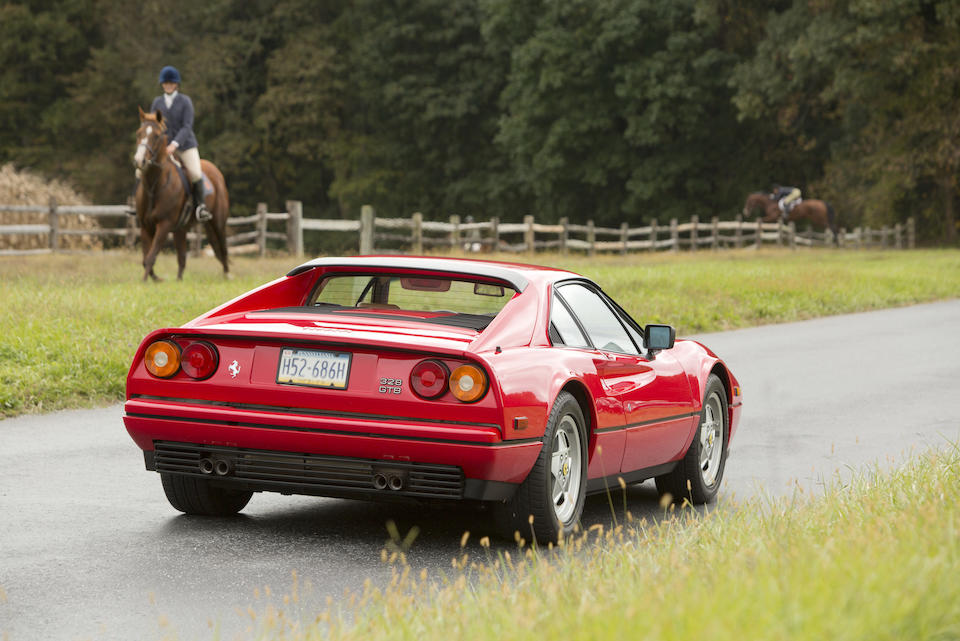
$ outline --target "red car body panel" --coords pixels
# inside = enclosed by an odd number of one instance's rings
[[[728,394],[730,439],[738,423],[741,407],[739,383],[715,354],[694,341],[677,341],[674,347],[652,356],[553,346],[549,334],[553,284],[570,279],[586,281],[573,273],[541,267],[482,261],[388,256],[312,261],[285,276],[235,299],[179,327],[152,331],[139,347],[128,374],[124,422],[131,437],[145,453],[149,469],[157,443],[185,443],[193,446],[367,460],[383,466],[391,462],[459,467],[466,485],[459,498],[504,499],[525,478],[536,461],[551,408],[560,391],[569,390],[579,399],[589,426],[588,471],[592,491],[613,484],[619,476],[640,481],[683,457],[697,429],[705,381],[712,372],[720,375]],[[320,276],[336,272],[460,275],[480,283],[511,284],[519,290],[483,330],[429,322],[402,311],[355,309],[334,316],[303,308]],[[285,346],[351,353],[347,389],[329,389],[277,383],[279,353]],[[441,361],[451,370],[467,362],[483,369],[490,388],[477,402],[461,403],[448,391],[435,401],[418,397],[409,384],[412,367],[427,357]],[[159,339],[173,340],[182,347],[198,339],[214,345],[220,358],[215,372],[205,380],[193,380],[181,371],[165,380],[148,373],[143,360],[147,346]],[[275,488],[247,479],[251,489]],[[323,489],[308,493],[340,495]]]

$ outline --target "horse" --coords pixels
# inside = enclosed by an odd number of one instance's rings
[[[163,280],[154,273],[155,260],[168,235],[172,230],[178,259],[178,280],[182,280],[186,263],[187,233],[196,220],[193,210],[191,190],[184,183],[173,161],[167,153],[166,129],[161,112],[146,113],[138,106],[141,125],[136,134],[137,146],[133,161],[141,175],[136,191],[136,215],[140,226],[143,255],[143,282],[150,278],[156,281]],[[217,258],[223,267],[224,278],[230,278],[226,239],[226,222],[229,215],[229,198],[223,175],[214,164],[206,160],[201,160],[201,169],[213,188],[213,192],[205,195],[205,203],[212,216],[205,224],[207,238]]]
[[[807,219],[812,223],[821,227],[830,229],[834,236],[834,243],[838,242],[838,235],[839,231],[836,214],[832,206],[828,202],[816,199],[804,199],[790,211],[787,217],[787,221],[796,221],[802,219]],[[755,209],[763,209],[765,215],[762,222],[775,222],[781,218],[782,214],[778,205],[777,201],[764,192],[754,192],[748,196],[743,211],[744,217],[749,217]]]

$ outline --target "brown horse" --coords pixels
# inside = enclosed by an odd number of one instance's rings
[[[149,277],[156,281],[162,280],[153,271],[157,256],[168,235],[172,230],[178,258],[178,280],[182,280],[186,262],[187,233],[196,221],[192,205],[192,195],[179,175],[176,167],[166,151],[167,142],[162,112],[147,113],[139,109],[141,124],[136,134],[137,148],[133,161],[142,174],[136,192],[136,215],[140,225],[143,255],[144,281]],[[213,186],[213,193],[205,195],[205,203],[213,218],[205,223],[207,237],[214,252],[223,267],[224,278],[229,276],[226,236],[226,222],[229,215],[229,199],[223,175],[214,164],[202,159],[200,168]],[[190,211],[183,215],[186,206]]]
[[[836,243],[838,231],[837,217],[833,208],[828,202],[815,199],[804,199],[790,211],[787,217],[787,221],[808,220],[813,224],[825,228],[829,228],[833,233]],[[748,217],[757,209],[762,209],[765,215],[763,219],[764,222],[775,222],[783,217],[777,202],[767,194],[762,192],[754,192],[748,196],[743,211],[744,217]]]

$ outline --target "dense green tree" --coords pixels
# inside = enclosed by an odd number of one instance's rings
[[[768,35],[753,58],[739,66],[732,79],[738,90],[735,100],[743,117],[776,121],[783,144],[781,148],[794,157],[793,170],[809,185],[836,202],[846,225],[891,223],[918,215],[934,223],[927,234],[954,241],[955,227],[956,176],[960,167],[960,122],[956,108],[960,87],[956,65],[958,52],[958,9],[956,3],[908,0],[811,2],[796,0],[788,10],[772,15],[767,23]]]
[[[736,214],[747,192],[789,182],[834,202],[846,226],[896,222],[914,215],[930,239],[955,240],[960,166],[960,71],[960,7],[955,0],[588,0],[334,0],[320,4],[307,0],[169,0],[134,4],[113,0],[0,1],[0,159],[67,177],[99,202],[121,202],[133,187],[132,156],[137,104],[145,108],[158,93],[157,72],[165,63],[179,67],[194,103],[201,153],[224,169],[237,214],[262,200],[277,208],[287,199],[303,199],[308,214],[358,216],[360,204],[373,204],[382,216],[406,216],[418,210],[431,219],[456,214],[517,220],[529,212],[544,220],[592,218],[601,224]]]
[[[344,91],[339,131],[332,142],[334,180],[331,191],[345,209],[355,210],[363,202],[375,203],[387,215],[405,215],[420,209],[426,216],[505,213],[509,201],[497,187],[499,176],[508,170],[493,142],[496,129],[496,101],[504,77],[495,60],[485,52],[479,12],[475,2],[442,0],[352,1],[336,23],[336,30],[344,36]]]
[[[70,75],[82,69],[90,58],[91,48],[99,42],[99,17],[92,0],[49,0],[41,1],[0,3],[0,162],[11,161],[49,171],[61,171],[69,165],[72,110],[67,103]]]
[[[696,214],[709,215],[737,200],[748,168],[739,142],[743,137],[731,106],[726,79],[735,60],[732,54],[722,50],[718,25],[709,11],[698,13],[694,1],[658,2],[647,0],[585,0],[560,3],[544,2],[526,10],[517,22],[495,34],[511,52],[511,69],[500,103],[502,111],[498,141],[514,160],[517,173],[533,190],[537,215],[548,218],[567,216],[576,221],[591,217],[605,223]],[[487,4],[493,20],[507,25],[514,4],[504,0]]]

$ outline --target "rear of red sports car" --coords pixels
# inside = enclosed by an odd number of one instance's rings
[[[542,300],[520,270],[490,266],[461,265],[456,261],[391,258],[389,271],[364,259],[316,260],[179,328],[154,331],[141,344],[128,375],[124,422],[129,433],[144,453],[147,469],[160,472],[169,502],[186,513],[231,513],[243,507],[253,491],[365,498],[404,497],[437,500],[502,500],[508,498],[532,467],[542,447],[539,438],[507,439],[503,398],[488,361],[489,355],[527,343]]]

